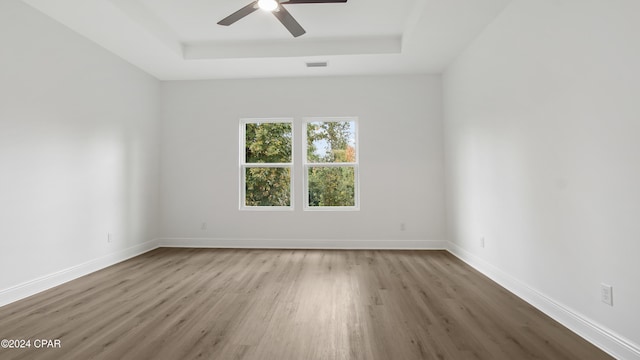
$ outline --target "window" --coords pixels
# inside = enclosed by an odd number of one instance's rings
[[[240,209],[269,210],[293,210],[292,186],[293,182],[292,168],[293,160],[293,122],[289,119],[242,119],[241,124],[240,156],[241,200]]]
[[[304,120],[303,141],[304,205],[304,210],[359,210],[358,170],[357,127],[357,118],[309,118]]]

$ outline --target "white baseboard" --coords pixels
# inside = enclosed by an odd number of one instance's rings
[[[640,360],[640,346],[621,336],[573,310],[557,302],[498,268],[451,242],[448,242],[448,251],[460,259],[514,294],[593,344],[617,359],[632,360]]]
[[[9,288],[0,291],[0,307],[16,301],[49,289],[107,267],[147,252],[157,248],[158,244],[157,240],[152,240],[91,260],[86,262],[66,269],[61,270]]]
[[[248,248],[271,249],[342,249],[346,250],[353,249],[378,249],[401,250],[445,250],[448,242],[439,240],[347,240],[325,239],[321,240],[317,239],[227,239],[205,238],[161,238],[158,243],[159,247],[180,247],[203,248]]]

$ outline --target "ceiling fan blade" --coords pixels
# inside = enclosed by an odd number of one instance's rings
[[[219,25],[228,26],[236,22],[246,16],[252,13],[258,9],[257,2],[257,0],[235,12],[227,17],[218,22]]]
[[[323,3],[345,3],[348,1],[346,0],[291,0],[287,1],[283,1],[282,4],[304,4]]]
[[[306,33],[306,32],[290,13],[282,6],[279,6],[277,11],[272,12],[278,19],[287,29],[294,37],[300,36]]]

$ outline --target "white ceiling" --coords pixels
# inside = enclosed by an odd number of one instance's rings
[[[270,12],[257,11],[227,27],[215,24],[252,0],[22,0],[28,4],[86,37],[161,80],[304,76],[386,74],[440,73],[512,0],[350,0],[346,3],[328,4],[287,4],[287,9],[308,32],[295,39]],[[305,62],[328,61],[327,68],[307,68]]]

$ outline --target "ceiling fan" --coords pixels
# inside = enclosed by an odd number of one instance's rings
[[[285,8],[283,5],[296,4],[308,4],[331,3],[346,3],[348,0],[256,0],[244,7],[218,22],[219,25],[228,26],[234,23],[257,10],[259,8],[265,11],[272,12],[277,19],[281,22],[294,37],[302,36],[306,32],[290,13]]]

